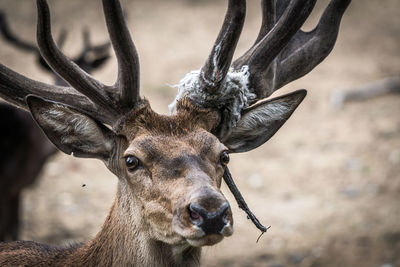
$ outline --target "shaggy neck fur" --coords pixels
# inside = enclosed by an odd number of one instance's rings
[[[201,249],[192,247],[185,245],[174,246],[160,242],[149,237],[147,226],[142,220],[140,206],[135,204],[134,197],[128,190],[123,190],[123,186],[119,185],[117,196],[105,221],[101,230],[94,239],[84,244],[64,248],[54,247],[29,241],[21,241],[0,243],[0,266],[4,267],[19,266],[35,266],[39,267],[50,266],[131,266],[167,267],[180,266],[194,267],[200,265],[200,259]]]
[[[139,206],[134,204],[134,197],[128,190],[124,190],[124,186],[119,186],[118,193],[110,212],[101,230],[94,239],[85,245],[70,258],[82,259],[77,264],[84,266],[178,266],[200,266],[200,259],[201,249],[183,245],[175,246],[167,244],[154,240],[149,237],[147,227],[140,214]]]

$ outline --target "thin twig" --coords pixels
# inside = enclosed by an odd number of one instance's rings
[[[230,173],[228,168],[226,166],[225,171],[223,177],[225,182],[235,198],[238,204],[239,208],[245,211],[248,217],[261,232],[262,232],[260,236],[258,237],[257,241],[257,243],[260,238],[271,226],[267,227],[263,226],[256,217],[251,211],[248,207],[244,199],[236,185]]]

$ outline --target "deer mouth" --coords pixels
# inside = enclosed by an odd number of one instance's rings
[[[204,194],[189,201],[182,203],[179,208],[175,209],[172,221],[172,225],[174,232],[181,236],[189,244],[196,247],[213,245],[221,241],[225,237],[231,236],[233,233],[233,218],[230,206],[226,199],[218,192],[209,192],[205,191],[209,194]]]
[[[183,237],[189,245],[193,246],[194,247],[211,246],[216,244],[220,242],[226,237],[230,236],[233,232],[233,228],[231,227],[230,233],[229,235],[219,234],[209,234],[207,235],[203,233],[202,234],[199,238],[198,236]]]
[[[188,243],[192,246],[196,247],[207,246],[211,246],[215,244],[220,242],[224,237],[228,237],[232,235],[234,231],[231,216],[222,227],[219,224],[204,226],[204,224],[196,224],[196,221],[193,220],[193,218],[186,218],[183,220],[178,219],[176,216],[173,220],[173,225],[174,231],[184,239]]]
[[[203,234],[199,237],[187,237],[186,239],[189,244],[196,247],[207,246],[211,246],[215,244],[221,242],[224,237],[228,237],[232,235],[233,233],[233,228],[232,224],[228,223],[221,229],[219,233],[214,233],[208,234],[204,233],[204,231],[200,229],[197,230]]]
[[[203,236],[205,237],[192,239],[190,238],[186,239],[188,243],[192,246],[197,247],[207,246],[211,246],[220,242],[224,237],[223,235],[219,234],[212,234],[208,235]]]

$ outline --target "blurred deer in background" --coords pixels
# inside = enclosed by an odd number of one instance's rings
[[[14,106],[4,103],[0,103],[0,123],[2,127],[0,146],[2,153],[0,160],[0,241],[11,240],[18,240],[20,200],[21,191],[35,182],[42,168],[51,155],[57,151],[56,147],[51,143],[34,121],[31,115],[27,112]],[[89,73],[103,65],[109,57],[109,52],[110,43],[108,42],[102,45],[93,46],[90,41],[89,31],[83,30],[83,37],[84,45],[81,52],[73,61],[84,70]],[[5,13],[0,10],[0,33],[7,42],[19,49],[34,53],[39,66],[53,76],[56,85],[67,86],[67,83],[62,79],[50,68],[42,57],[37,47],[21,39],[15,34],[11,30],[6,19]],[[63,30],[58,41],[58,47],[62,46],[65,40],[66,32]]]
[[[316,0],[262,1],[263,20],[259,35],[254,45],[242,56],[231,64],[234,52],[245,18],[246,0],[230,0],[224,22],[210,55],[201,69],[187,74],[179,84],[179,93],[171,107],[177,110],[170,116],[154,113],[148,101],[139,95],[139,63],[137,53],[124,20],[121,6],[118,0],[102,0],[109,35],[118,61],[118,77],[115,85],[107,86],[96,80],[81,69],[58,50],[51,36],[49,8],[45,0],[38,0],[38,21],[37,38],[41,53],[48,63],[71,86],[54,86],[31,80],[0,64],[0,95],[9,101],[29,110],[49,139],[63,152],[79,157],[99,158],[118,178],[118,188],[114,203],[99,233],[89,242],[62,249],[27,241],[0,243],[0,265],[71,266],[199,266],[201,247],[216,244],[233,233],[233,220],[230,206],[220,189],[223,178],[234,189],[233,182],[227,167],[230,153],[246,152],[263,144],[285,123],[306,95],[306,90],[301,90],[271,99],[265,99],[282,86],[307,73],[326,57],[334,46],[341,18],[351,0],[331,0],[316,29],[310,32],[302,32],[300,28],[313,9]]]

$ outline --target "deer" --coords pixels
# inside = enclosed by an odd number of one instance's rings
[[[0,123],[2,126],[2,138],[0,141],[0,145],[3,156],[0,159],[0,241],[18,240],[19,235],[19,217],[21,202],[20,200],[23,190],[36,182],[45,164],[58,150],[49,140],[34,121],[28,112],[6,103],[0,102]],[[109,58],[109,42],[98,45],[93,45],[90,40],[90,35],[88,29],[83,29],[83,47],[79,55],[72,60],[85,71],[90,73],[102,66]],[[67,86],[67,83],[63,80],[47,65],[46,61],[42,58],[38,48],[34,45],[22,39],[15,33],[11,30],[4,12],[0,10],[0,33],[9,44],[19,49],[32,53],[36,56],[37,65],[52,76],[56,85]],[[66,31],[62,31],[57,41],[58,47],[62,47],[66,38]]]
[[[228,167],[230,154],[251,151],[269,140],[289,118],[307,94],[304,89],[268,99],[272,93],[286,84],[308,73],[328,55],[335,44],[341,19],[351,0],[331,0],[314,30],[305,33],[300,29],[314,7],[316,0],[262,1],[262,23],[257,39],[247,52],[233,61],[233,56],[244,22],[246,11],[246,0],[229,0],[224,22],[208,57],[199,70],[189,72],[178,84],[179,92],[171,105],[172,115],[154,113],[148,100],[140,96],[139,57],[123,15],[122,6],[118,0],[103,0],[102,4],[108,32],[118,65],[118,76],[114,85],[105,85],[82,70],[58,49],[51,35],[50,12],[46,0],[37,0],[38,21],[37,26],[37,41],[42,55],[51,68],[63,78],[70,86],[55,86],[32,80],[0,64],[0,95],[8,101],[30,111],[35,120],[57,148],[76,157],[100,159],[118,179],[117,193],[108,215],[98,234],[90,241],[65,247],[53,247],[31,241],[21,241],[0,243],[0,266],[200,266],[202,247],[215,245],[233,234],[233,216],[231,207],[221,189],[223,179],[235,195],[241,208],[245,209]]]

